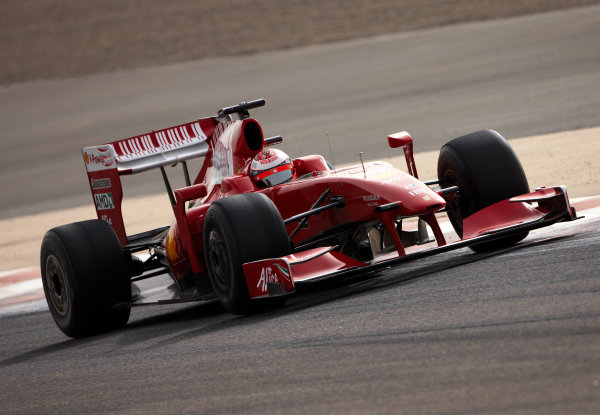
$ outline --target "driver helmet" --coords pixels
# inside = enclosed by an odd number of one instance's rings
[[[288,182],[295,178],[296,174],[293,164],[289,156],[283,151],[276,149],[266,149],[257,154],[253,159],[250,168],[250,176],[253,181],[258,187],[263,188],[277,185]]]

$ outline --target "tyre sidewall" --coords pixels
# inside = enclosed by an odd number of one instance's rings
[[[60,238],[52,230],[46,233],[42,243],[41,258],[41,271],[43,288],[50,312],[56,324],[65,334],[70,335],[77,331],[77,327],[81,325],[77,320],[78,311],[73,311],[81,309],[80,298],[76,293],[80,291],[78,287],[77,281],[74,277],[74,272],[66,249]],[[54,255],[57,259],[67,281],[69,288],[65,293],[68,297],[69,306],[64,315],[58,312],[52,300],[47,281],[46,268],[47,262],[50,255]]]
[[[250,300],[245,279],[239,276],[243,276],[243,272],[241,268],[242,261],[240,257],[240,251],[234,234],[234,230],[229,224],[227,216],[223,210],[217,206],[215,208],[211,207],[207,213],[205,224],[205,233],[207,237],[205,244],[208,252],[209,239],[211,232],[216,231],[219,235],[227,248],[228,263],[228,267],[230,271],[229,280],[223,284],[215,279],[213,268],[209,265],[209,277],[214,290],[224,307],[231,312],[235,312],[235,304],[247,304]],[[207,264],[211,263],[207,257]]]

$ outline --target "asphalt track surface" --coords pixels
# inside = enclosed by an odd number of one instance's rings
[[[520,246],[495,254],[474,254],[468,248],[420,260],[374,274],[317,284],[293,296],[282,309],[250,317],[231,316],[217,304],[136,307],[125,330],[81,340],[66,339],[54,325],[48,311],[1,317],[0,377],[3,391],[0,413],[208,413],[212,414],[317,413],[393,413],[494,414],[499,413],[594,414],[600,406],[600,281],[598,271],[600,267],[600,208],[591,217],[535,231]]]
[[[598,126],[600,110],[600,5],[535,15],[410,32],[367,39],[253,55],[223,58],[60,81],[31,82],[0,89],[0,124],[3,136],[0,142],[1,218],[91,203],[80,147],[100,144],[214,114],[218,108],[261,97],[267,98],[267,107],[253,112],[267,135],[284,135],[283,149],[295,157],[318,152],[338,163],[358,162],[358,152],[363,151],[367,160],[392,155],[385,139],[389,133],[408,129],[415,139],[415,151],[439,149],[447,140],[482,128],[494,128],[509,138]],[[163,192],[160,173],[152,172],[125,180],[126,196]],[[334,156],[329,157],[328,136]]]
[[[292,297],[282,309],[251,317],[238,317],[225,313],[218,304],[135,308],[125,330],[81,340],[69,340],[58,331],[47,311],[0,317],[0,413],[397,413],[563,413],[595,414],[600,406],[600,255],[599,214],[536,231],[518,247],[493,255],[472,254],[467,248],[410,263],[372,275],[319,284]],[[194,117],[189,108],[201,100],[200,115],[244,98],[262,96],[276,103],[260,113],[268,135],[282,132],[288,137],[311,137],[327,129],[331,137],[376,137],[385,137],[397,117],[405,130],[409,121],[427,138],[420,149],[434,148],[443,137],[487,126],[512,136],[597,124],[598,104],[600,7],[438,29],[390,37],[284,52],[291,58],[282,62],[279,52],[256,57],[232,58],[53,83],[35,83],[2,90],[2,104],[12,111],[19,102],[7,100],[5,94],[27,92],[43,100],[39,87],[56,98],[45,102],[48,114],[41,112],[42,104],[22,94],[20,104],[39,111],[31,120],[13,111],[14,122],[3,112],[2,124],[23,141],[29,136],[15,128],[38,133],[34,140],[20,144],[9,161],[3,148],[2,163],[25,162],[28,147],[38,176],[22,170],[15,176],[2,166],[3,187],[17,177],[49,200],[36,206],[60,206],[37,182],[52,183],[46,169],[55,168],[70,188],[63,198],[70,200],[83,167],[79,161],[71,168],[65,148],[90,143],[88,131],[104,131],[106,136],[120,137]],[[369,52],[392,41],[407,42],[402,52],[417,76],[416,58],[425,74],[437,74],[427,82],[386,85],[376,90],[345,72],[336,59],[357,45],[365,44],[364,56],[354,60],[377,70],[368,77],[384,82],[390,62],[375,65]],[[244,73],[258,75],[274,65],[292,72],[298,62],[290,57],[313,53],[322,59],[304,68],[315,83],[326,72],[322,64],[330,62],[338,74],[318,84],[302,83],[296,92],[304,99],[279,91],[287,75],[275,73],[261,85],[242,83],[238,59],[247,59]],[[218,69],[239,88],[218,90],[218,82],[203,85],[199,78],[183,90],[184,72],[191,76],[206,67]],[[487,38],[513,40],[490,51]],[[562,56],[580,48],[580,54],[570,63]],[[397,64],[398,79],[410,69]],[[68,111],[79,109],[87,115],[81,119]],[[2,211],[17,205],[3,199]],[[417,52],[430,49],[429,61]],[[158,74],[171,81],[157,85]],[[96,93],[96,102],[86,98],[90,90]],[[336,108],[337,113],[325,112],[328,105]],[[535,59],[524,60],[535,49]],[[453,34],[464,42],[451,42]]]

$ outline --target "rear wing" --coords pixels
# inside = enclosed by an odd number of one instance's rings
[[[218,121],[213,118],[205,118],[199,120],[152,132],[116,141],[101,145],[82,148],[82,152],[90,186],[98,218],[109,223],[117,235],[122,245],[127,245],[127,238],[121,210],[122,196],[121,175],[134,174],[179,163],[191,159],[205,156],[209,149],[208,141],[217,127]]]
[[[187,198],[198,197],[202,189],[190,189],[190,181],[186,160],[202,157],[208,154],[210,141],[218,138],[231,123],[231,115],[236,114],[239,119],[243,120],[249,117],[248,110],[266,105],[263,98],[220,109],[215,117],[209,117],[140,135],[115,141],[101,145],[82,148],[82,152],[90,186],[98,218],[110,224],[123,246],[128,244],[121,208],[122,196],[121,175],[135,174],[160,167],[173,209],[177,204],[164,170],[164,166],[182,163],[188,189],[185,193]],[[280,143],[282,137],[273,137],[265,141],[265,145]]]
[[[87,172],[116,168],[120,175],[127,174],[134,174],[167,165],[171,165],[190,159],[204,156],[208,151],[207,139],[212,135],[217,123],[213,118],[207,118],[191,122],[133,137],[115,141],[104,145],[88,147],[82,149],[84,156]]]

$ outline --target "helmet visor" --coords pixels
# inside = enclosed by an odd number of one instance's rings
[[[295,171],[291,163],[286,165],[276,167],[268,170],[259,174],[254,177],[255,183],[260,187],[269,187],[285,183],[289,181],[294,177]]]

